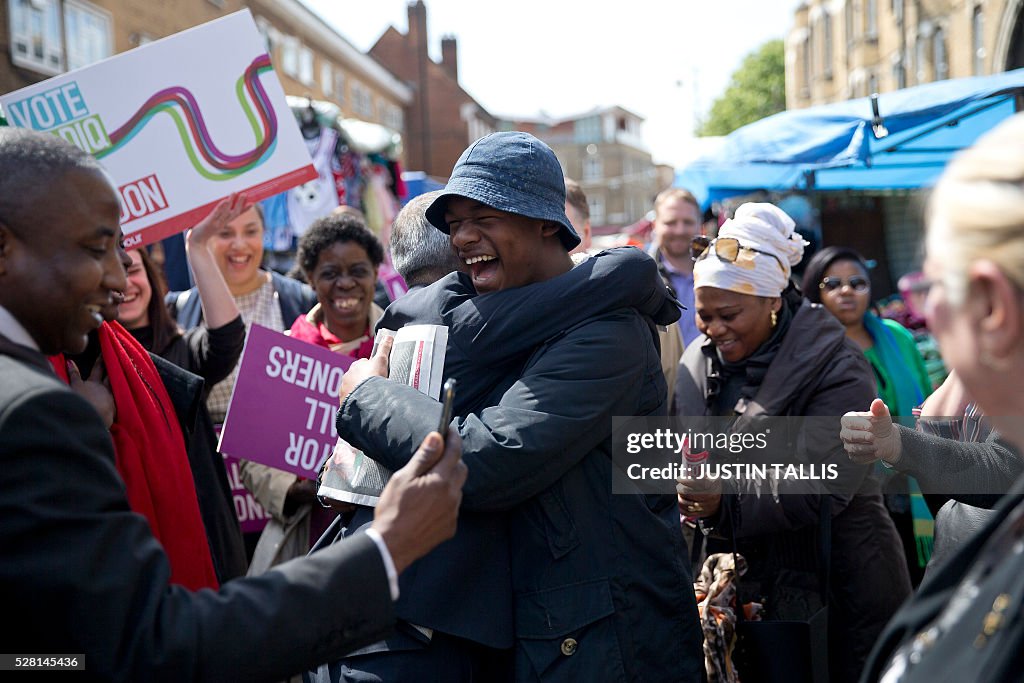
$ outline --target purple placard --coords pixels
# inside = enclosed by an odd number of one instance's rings
[[[239,469],[240,465],[239,459],[221,453],[228,479],[229,487],[231,491],[233,505],[242,533],[261,532],[269,521],[270,515],[248,490],[242,482]],[[219,441],[222,424],[214,424],[214,429]]]
[[[223,427],[219,449],[224,454],[247,459],[290,472],[306,478],[315,479],[320,465],[332,452],[337,439],[335,423],[342,376],[352,362],[352,358],[290,337],[258,325],[252,325],[247,337],[239,372]]]
[[[227,472],[229,484],[232,494],[233,503],[237,518],[243,533],[259,532],[264,528],[271,517],[255,498],[245,487],[242,483],[239,472],[239,459],[223,454],[225,468]]]

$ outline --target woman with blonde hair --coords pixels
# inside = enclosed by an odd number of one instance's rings
[[[950,164],[929,200],[925,271],[931,282],[925,313],[947,361],[997,430],[1018,448],[1024,445],[1024,397],[1020,379],[1024,374],[1024,116],[1018,114],[984,137]],[[961,680],[984,681],[1020,680],[1024,667],[1024,633],[1020,619],[1024,602],[1024,479],[1018,479],[997,506],[994,518],[960,548],[959,552],[923,583],[918,593],[891,621],[876,647],[863,680],[908,681]]]

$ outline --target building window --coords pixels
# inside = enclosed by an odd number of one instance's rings
[[[916,81],[919,85],[927,82],[927,41],[920,33],[916,39],[915,50]]]
[[[299,64],[298,49],[299,51],[299,43],[298,39],[292,36],[284,36],[281,41],[281,67],[283,72],[291,77],[296,78],[298,74]]]
[[[401,131],[404,126],[404,116],[401,107],[389,104],[385,106],[384,125],[396,131]]]
[[[945,39],[944,30],[938,27],[933,34],[933,63],[935,78],[936,81],[944,80],[948,78],[948,64]]]
[[[972,19],[973,51],[973,71],[974,75],[984,75],[984,62],[986,54],[984,44],[984,25],[983,12],[980,4],[974,6]]]
[[[603,177],[603,166],[601,158],[596,155],[590,155],[584,158],[582,177],[583,180],[597,180]]]
[[[820,31],[817,30],[816,21],[812,21],[808,25],[807,45],[808,65],[808,74],[807,87],[811,88],[811,79],[816,77],[818,73],[817,65],[818,57],[818,52],[817,45]]]
[[[868,40],[877,40],[877,0],[863,0],[865,12],[865,33]]]
[[[848,52],[852,49],[855,40],[854,21],[854,9],[853,0],[846,0],[844,7],[845,36]],[[849,64],[849,53],[847,60]]]
[[[603,197],[599,195],[590,195],[587,200],[592,225],[601,226],[605,220],[605,207]]]
[[[312,85],[314,82],[314,75],[313,54],[312,50],[304,45],[300,44],[298,52],[298,78],[303,84]]]
[[[628,220],[632,220],[640,214],[637,208],[638,204],[636,197],[631,195],[627,198],[626,203],[626,212]]]
[[[593,116],[577,120],[574,124],[574,142],[581,143],[596,142],[600,140],[601,134],[601,117]]]
[[[72,70],[94,63],[112,55],[112,21],[109,14],[87,3],[76,0],[66,0],[64,7],[64,22],[67,70]]]
[[[829,80],[832,78],[833,56],[833,42],[832,19],[831,15],[827,11],[822,14],[823,30],[823,69],[824,77]]]
[[[480,119],[473,115],[467,121],[467,137],[470,144],[490,133],[488,128]]]
[[[8,0],[12,60],[14,64],[45,74],[54,75],[61,73],[63,66],[63,57],[61,17],[57,0]]]
[[[331,65],[323,61],[320,66],[320,86],[325,96],[329,98],[333,96],[334,79]]]
[[[802,96],[806,97],[810,97],[811,75],[811,50],[810,35],[802,42],[801,47],[802,56],[800,68],[801,74]]]
[[[906,87],[906,71],[904,67],[902,55],[896,54],[892,67],[893,71],[893,79],[896,89],[902,89]]]
[[[353,108],[357,115],[368,118],[373,117],[373,107],[372,94],[361,82],[355,81],[352,85]]]
[[[336,102],[340,105],[344,105],[346,101],[346,79],[345,74],[340,70],[334,71],[334,94]]]

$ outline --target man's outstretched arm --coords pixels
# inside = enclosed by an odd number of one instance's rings
[[[381,639],[394,623],[392,599],[384,557],[369,536],[361,535],[305,558],[293,560],[259,577],[230,581],[219,591],[191,592],[170,584],[167,558],[142,517],[129,510],[122,482],[115,469],[110,439],[94,411],[81,399],[54,383],[54,388],[27,391],[0,411],[0,543],[4,548],[4,562],[0,564],[0,598],[20,625],[8,644],[16,651],[84,653],[91,676],[111,680],[277,680],[336,658],[356,647]],[[444,455],[428,446],[414,456],[409,470],[397,472],[386,490],[375,525],[399,571],[453,534],[465,467],[458,459],[458,441],[452,438]]]

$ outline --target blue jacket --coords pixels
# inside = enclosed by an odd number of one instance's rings
[[[504,625],[515,629],[515,680],[616,681],[634,680],[697,681],[703,669],[702,640],[674,496],[612,495],[611,426],[614,415],[663,415],[666,395],[654,325],[674,322],[680,314],[653,261],[639,250],[628,248],[599,254],[564,275],[542,283],[476,296],[466,275],[453,274],[392,304],[382,325],[441,322],[450,328],[444,375],[459,378],[455,426],[461,434],[469,472],[457,542],[470,513],[507,515],[512,617]],[[426,433],[436,428],[441,404],[411,388],[374,377],[352,391],[338,414],[338,434],[394,470],[402,466]],[[476,591],[456,578],[465,572],[499,575],[504,558],[474,552],[470,544],[431,590],[450,592],[449,607],[475,622],[497,621],[503,611],[476,602]],[[400,602],[396,609],[401,617],[428,626],[402,610],[416,605]],[[425,560],[439,556],[446,544]]]

